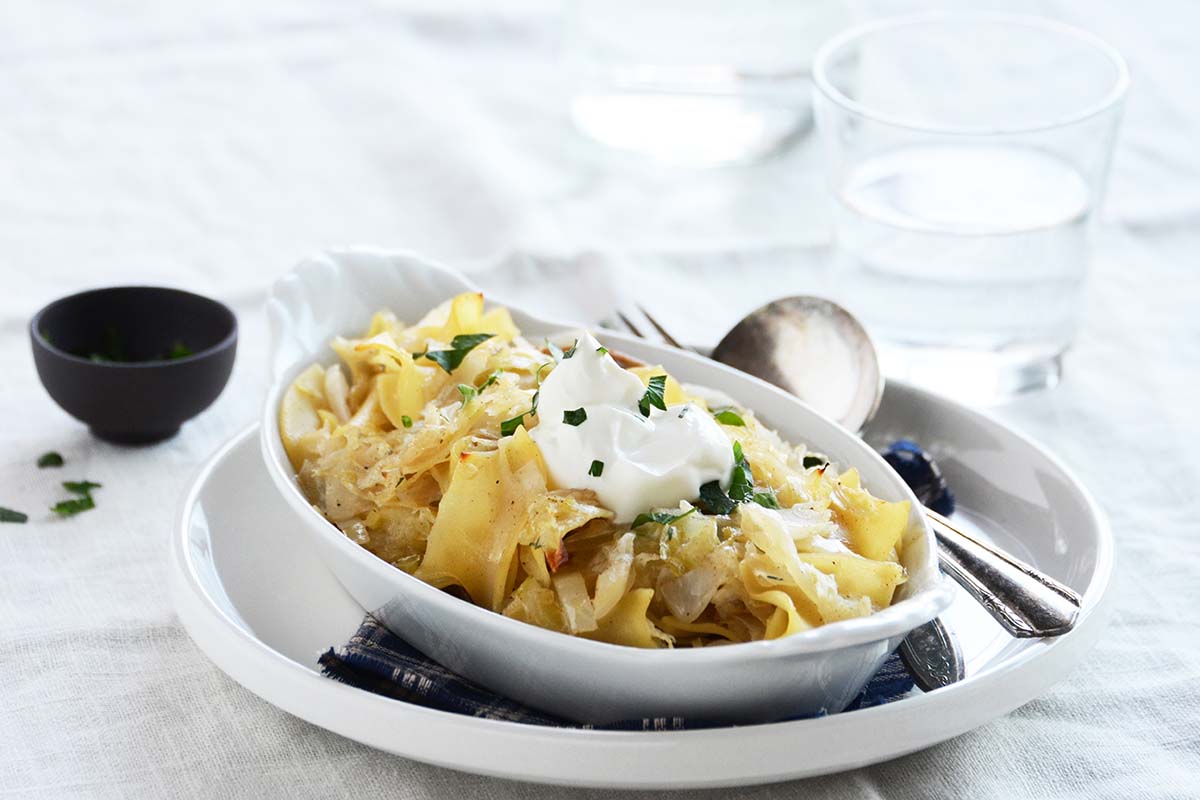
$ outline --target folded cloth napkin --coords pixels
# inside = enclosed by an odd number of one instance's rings
[[[678,717],[631,720],[605,725],[583,725],[540,712],[476,685],[433,661],[368,614],[350,641],[339,650],[331,648],[319,657],[323,675],[368,691],[437,710],[491,719],[549,726],[642,731],[681,730],[722,726],[726,724]],[[925,504],[948,513],[953,510],[953,499],[936,464],[916,443],[901,439],[882,453]],[[912,692],[914,682],[897,654],[892,654],[855,700],[847,707],[847,711],[885,704]]]
[[[386,628],[371,615],[367,615],[349,643],[336,652],[332,647],[318,659],[324,675],[359,688],[407,702],[438,710],[490,719],[560,727],[579,727],[592,729],[645,731],[684,730],[723,726],[727,724],[676,717],[645,718],[602,725],[583,725],[537,711],[479,686],[442,667]],[[884,704],[911,692],[914,683],[898,655],[892,654],[863,691],[846,709],[850,710]]]

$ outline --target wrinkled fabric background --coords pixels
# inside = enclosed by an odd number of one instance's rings
[[[565,117],[559,55],[560,7],[549,0],[470,4],[301,1],[176,3],[9,0],[0,9],[0,504],[32,511],[30,525],[0,525],[0,796],[473,797],[591,797],[603,793],[530,786],[464,775],[384,755],[294,719],[243,690],[206,660],[179,625],[166,592],[167,539],[183,488],[213,449],[253,420],[265,382],[262,301],[270,282],[304,254],[330,244],[363,243],[410,248],[474,271],[495,295],[594,320],[631,295],[646,299],[686,339],[709,344],[733,319],[774,293],[817,287],[827,239],[817,156],[811,139],[783,158],[750,168],[689,173],[628,168],[575,138]],[[1200,312],[1200,46],[1200,6],[1181,0],[1005,4],[1066,19],[1098,32],[1127,54],[1134,76],[1082,333],[1061,387],[997,411],[1055,451],[1081,476],[1108,511],[1118,540],[1117,608],[1110,628],[1088,662],[1048,695],[968,735],[901,760],[823,779],[700,796],[795,797],[1183,798],[1200,796],[1200,459]],[[125,282],[158,282],[212,294],[233,306],[242,322],[241,352],[231,385],[215,406],[167,444],[121,450],[96,441],[48,400],[35,377],[24,326],[40,305],[76,289]],[[83,477],[103,483],[96,510],[64,523],[41,511],[61,496],[55,481]],[[32,468],[37,455],[52,448],[68,457],[61,477]],[[890,1],[871,4],[866,13],[918,7]]]

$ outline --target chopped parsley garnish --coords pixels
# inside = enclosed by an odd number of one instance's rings
[[[497,368],[490,374],[483,384],[479,387],[479,391],[482,391],[495,383],[504,371],[502,368]]]
[[[631,524],[631,530],[646,524],[653,523],[665,526],[670,525],[695,512],[698,508],[694,507],[684,512],[676,514],[670,512],[664,511],[649,512],[640,514],[635,518]]]
[[[712,414],[717,421],[722,424],[731,426],[744,427],[745,423],[742,417],[731,407],[724,407],[713,411]]]
[[[804,455],[802,462],[802,466],[806,469],[814,467],[826,465],[828,462],[824,459],[818,456],[810,455]]]
[[[176,340],[173,344],[166,357],[169,360],[184,358],[194,354],[192,350],[185,344],[181,341]]]
[[[639,410],[644,417],[650,417],[650,406],[666,411],[665,398],[666,375],[658,375],[650,377],[646,391],[638,404]]]
[[[748,501],[753,492],[753,477],[749,466],[745,458],[740,442],[735,441],[733,445],[733,453],[735,462],[728,492],[730,498],[735,502],[739,503]]]
[[[469,352],[483,342],[491,338],[496,334],[480,333],[478,334],[461,334],[454,337],[451,342],[449,350],[430,351],[414,354],[414,358],[423,357],[433,361],[443,368],[449,374],[460,365]]]
[[[28,515],[18,511],[0,506],[0,522],[5,523],[26,523],[28,519]]]
[[[63,482],[63,487],[68,491],[81,496],[61,501],[52,506],[51,510],[63,517],[69,517],[94,508],[95,504],[91,494],[92,489],[102,488],[100,484],[85,480]]]
[[[596,353],[602,356],[606,355],[609,352],[607,348],[603,346],[601,346],[596,349]]]
[[[575,355],[578,343],[578,339],[574,340],[572,344],[568,349],[564,350],[560,348],[548,339],[546,341],[546,347],[553,358],[555,363],[561,362],[563,360],[571,358]]]
[[[465,407],[477,394],[477,390],[473,386],[466,384],[459,384],[458,389],[462,397],[462,403]]]
[[[712,481],[701,486],[696,504],[706,515],[730,514],[738,504],[752,502],[764,507],[776,509],[780,507],[777,498],[772,490],[755,491],[750,466],[747,461],[740,443],[735,441],[733,447],[733,451],[735,463],[732,472],[728,491],[722,490],[719,481]]]
[[[43,453],[37,460],[37,465],[39,468],[58,467],[63,466],[64,462],[62,455],[54,451]]]
[[[752,493],[751,500],[761,506],[770,509],[779,509],[780,505],[774,491],[767,490]]]
[[[93,499],[89,494],[81,497],[61,501],[52,506],[51,510],[63,517],[70,517],[87,510],[93,509],[95,506]]]
[[[123,338],[118,330],[113,326],[108,326],[104,329],[102,346],[95,350],[79,354],[84,356],[95,363],[124,362],[129,360],[124,345]]]
[[[563,414],[563,422],[568,425],[577,426],[583,423],[587,418],[586,410],[581,407],[573,410],[565,410]]]
[[[597,460],[593,460],[589,468],[588,473],[590,476],[597,477],[601,477],[604,469],[604,462]]]
[[[413,421],[411,417],[407,415],[401,415],[401,421],[404,428],[411,428],[413,424]]]
[[[722,490],[719,481],[714,480],[704,484],[700,487],[699,496],[695,504],[704,513],[710,515],[723,515],[731,513],[737,504]]]
[[[535,391],[532,398],[530,410],[507,420],[502,421],[501,426],[501,437],[512,435],[524,422],[526,416],[536,415],[537,413],[540,391]]]
[[[142,361],[175,360],[194,355],[194,351],[181,340],[175,340],[170,347],[155,354],[140,358],[131,358],[126,349],[124,337],[116,327],[108,326],[103,333],[103,340],[98,348],[75,352],[74,354],[99,364],[114,363],[126,363]]]

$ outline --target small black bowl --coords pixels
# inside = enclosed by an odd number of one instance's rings
[[[57,404],[69,414],[88,425],[96,437],[121,444],[144,444],[168,439],[178,432],[180,425],[203,411],[220,395],[230,376],[236,353],[237,321],[231,310],[217,301],[176,289],[134,286],[87,291],[55,301],[38,312],[29,324],[34,360],[42,384]]]

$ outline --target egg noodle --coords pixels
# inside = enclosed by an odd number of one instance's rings
[[[438,307],[409,327],[387,312],[377,313],[364,337],[331,342],[341,364],[309,366],[287,389],[280,411],[280,434],[302,489],[312,504],[349,538],[399,569],[492,611],[551,630],[635,647],[698,646],[778,638],[830,622],[864,616],[888,606],[906,574],[898,559],[909,517],[909,503],[878,500],[862,487],[854,468],[838,474],[824,458],[783,441],[744,408],[712,408],[658,368],[624,363],[648,390],[641,407],[628,409],[650,423],[691,403],[693,413],[709,414],[729,441],[731,475],[624,523],[580,480],[555,482],[536,440],[538,388],[575,350],[525,341],[505,308],[485,309],[482,295],[467,292]],[[613,359],[601,346],[586,356]]]

